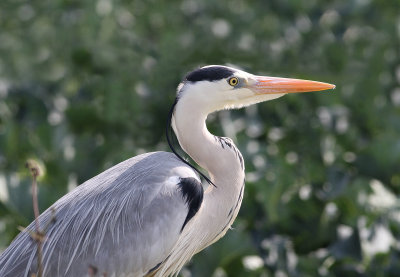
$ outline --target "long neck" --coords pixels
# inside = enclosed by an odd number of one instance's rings
[[[205,193],[202,210],[198,217],[208,217],[206,218],[199,218],[199,222],[203,221],[210,223],[209,233],[205,240],[203,247],[223,235],[230,226],[235,218],[240,207],[243,195],[244,177],[244,165],[242,156],[236,147],[230,139],[217,137],[213,135],[208,131],[205,123],[207,114],[202,107],[201,103],[191,101],[183,97],[176,105],[173,124],[175,132],[181,146],[192,158],[197,163],[203,168],[207,170],[212,180],[216,187],[209,186]],[[196,105],[191,105],[191,103],[196,103]]]
[[[244,174],[244,165],[242,156],[237,148],[229,138],[223,138],[212,135],[208,130],[205,123],[208,114],[202,110],[201,105],[189,105],[185,99],[181,99],[176,105],[173,121],[173,127],[179,142],[183,150],[198,164],[203,168],[207,170],[213,182],[224,186],[225,184],[231,187],[229,184],[235,183],[238,181],[243,182]]]
[[[183,265],[196,253],[200,251],[223,236],[232,224],[238,213],[243,198],[244,180],[244,168],[242,156],[233,143],[225,138],[218,138],[209,133],[206,127],[205,122],[208,114],[202,106],[206,106],[195,99],[183,97],[176,104],[172,125],[182,148],[190,155],[195,162],[208,171],[212,181],[217,187],[209,185],[204,194],[203,202],[199,211],[193,219],[188,222],[182,233],[171,254],[164,264],[159,276],[165,276],[178,272]]]

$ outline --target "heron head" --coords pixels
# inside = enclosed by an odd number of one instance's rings
[[[194,105],[199,106],[205,109],[207,113],[219,110],[238,108],[277,98],[289,93],[293,93],[325,90],[335,88],[335,86],[327,83],[306,80],[261,76],[254,75],[241,70],[225,66],[214,65],[210,65],[195,70],[186,75],[183,82],[178,87],[178,99],[189,99]]]

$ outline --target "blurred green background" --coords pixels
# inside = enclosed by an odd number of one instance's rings
[[[206,64],[232,64],[252,73],[317,80],[337,84],[335,92],[292,95],[237,111],[226,111],[209,116],[208,127],[214,134],[232,137],[246,159],[247,182],[244,200],[238,219],[224,238],[195,257],[180,276],[400,276],[400,208],[398,198],[400,191],[400,0],[341,0],[203,1],[187,0],[111,1],[46,0],[40,1],[2,0],[0,4],[0,248],[5,248],[17,233],[17,226],[26,226],[33,218],[30,196],[30,179],[24,164],[27,159],[34,158],[42,163],[46,175],[40,181],[40,206],[42,211],[74,187],[120,161],[144,152],[168,149],[164,135],[166,117],[178,84],[187,71]]]

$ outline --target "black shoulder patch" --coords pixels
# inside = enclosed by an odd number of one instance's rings
[[[200,207],[203,200],[203,188],[201,184],[194,178],[190,177],[188,178],[182,178],[180,179],[180,183],[178,185],[183,197],[188,205],[189,210],[187,216],[181,229],[181,232],[185,226],[190,219],[197,213]]]
[[[227,67],[221,66],[208,66],[210,67],[200,68],[195,70],[187,74],[185,78],[185,81],[195,82],[200,81],[213,81],[220,80],[227,77],[231,76],[234,72],[233,70]]]

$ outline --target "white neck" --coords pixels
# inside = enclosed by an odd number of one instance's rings
[[[225,107],[216,105],[215,102],[208,101],[207,95],[201,93],[207,91],[207,87],[196,86],[191,88],[191,93],[181,94],[176,106],[172,120],[172,126],[182,148],[195,162],[208,171],[211,180],[215,186],[210,185],[205,191],[202,204],[198,212],[187,224],[168,258],[157,276],[165,276],[176,273],[194,255],[223,236],[232,224],[238,213],[243,198],[244,182],[244,164],[242,156],[230,139],[215,137],[208,131],[205,122],[208,114]]]
[[[206,233],[201,234],[204,240],[199,247],[204,248],[220,237],[223,236],[234,220],[239,210],[243,196],[244,176],[244,165],[242,156],[236,147],[230,139],[216,137],[208,131],[205,123],[208,111],[203,108],[205,106],[199,100],[195,101],[188,96],[180,98],[176,105],[173,121],[173,127],[181,146],[191,157],[196,162],[203,168],[207,170],[213,183],[217,187],[209,186],[205,193],[202,207],[192,225],[199,224],[207,224],[207,228],[197,228],[201,230],[207,230]]]

